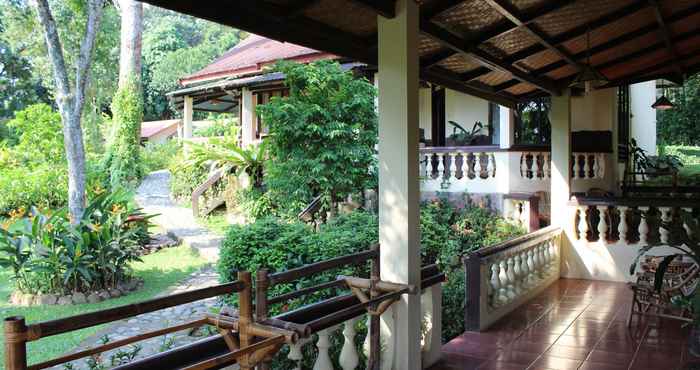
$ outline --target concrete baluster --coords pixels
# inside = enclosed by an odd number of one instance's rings
[[[627,224],[627,214],[628,206],[618,206],[619,215],[620,217],[620,221],[618,226],[619,240],[620,242],[627,243],[627,235],[629,228]]]
[[[329,329],[324,329],[317,332],[318,338],[316,345],[318,351],[318,355],[314,365],[313,370],[333,370],[333,366],[330,357],[329,353],[330,343],[330,337],[333,328],[327,328]]]
[[[444,178],[445,172],[445,154],[443,153],[437,153],[438,159],[438,180],[442,180]]]
[[[641,220],[638,228],[639,236],[639,245],[647,245],[648,243],[649,231],[649,227],[647,219],[649,207],[642,206],[638,207],[640,214]]]
[[[449,175],[450,181],[456,181],[457,179],[457,152],[452,152],[454,153],[450,153],[450,165],[449,170],[450,174]]]
[[[664,244],[670,244],[670,234],[669,227],[666,225],[671,222],[671,207],[660,207],[659,209],[661,213],[661,224],[659,228],[660,237],[660,241]]]
[[[345,322],[343,331],[344,339],[343,346],[340,355],[339,362],[343,370],[355,370],[359,364],[359,358],[354,338],[356,334],[355,325],[357,321],[356,317]]]
[[[490,267],[491,273],[490,283],[491,293],[491,307],[499,307],[501,304],[501,297],[500,292],[501,294],[500,275],[500,263],[497,261],[493,261]]]
[[[598,153],[597,155],[598,173],[597,171],[598,178],[602,179],[605,177],[606,163],[605,159],[606,157],[604,153]]]
[[[579,174],[578,169],[578,157],[576,153],[575,152],[572,156],[572,179],[577,179]]]
[[[301,370],[301,360],[303,359],[302,348],[306,342],[301,340],[300,339],[297,343],[290,345],[290,350],[288,354],[288,359],[294,362],[295,366],[293,370]]]
[[[587,233],[589,229],[588,226],[588,221],[587,212],[588,206],[580,206],[579,209],[579,221],[578,226],[579,236],[579,240],[586,241],[587,241]]]
[[[512,257],[513,263],[513,274],[515,278],[515,282],[514,286],[515,290],[515,294],[518,296],[522,294],[524,290],[522,281],[524,276],[522,274],[521,267],[520,269],[521,264],[521,260],[520,253],[517,254]]]
[[[499,270],[500,288],[499,295],[502,299],[501,301],[504,305],[510,302],[509,286],[509,282],[507,272],[507,265],[506,260],[502,259],[498,261],[499,265]]]
[[[695,238],[694,237],[693,231],[697,226],[697,221],[693,219],[692,218],[692,208],[686,207],[682,208],[682,210],[691,218],[690,222],[693,224],[689,225],[685,217],[682,218],[683,226],[689,239]]]
[[[596,206],[599,213],[599,221],[597,227],[599,237],[598,241],[602,244],[606,244],[607,242],[608,223],[607,218],[607,206]]]
[[[533,249],[529,249],[527,253],[528,257],[527,261],[528,265],[528,272],[529,270],[528,279],[529,285],[532,286],[536,285],[537,281],[536,272],[536,267],[535,254]]]
[[[530,272],[529,267],[527,262],[528,258],[528,251],[523,251],[520,256],[521,262],[520,269],[522,277],[522,285],[524,290],[527,291],[530,287]]]

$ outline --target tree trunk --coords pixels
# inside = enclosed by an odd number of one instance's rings
[[[141,71],[141,58],[143,19],[143,6],[141,2],[132,0],[119,0],[119,5],[121,13],[121,29],[119,77],[119,86],[122,87],[129,77],[133,75],[140,81]]]
[[[75,86],[71,88],[61,44],[54,19],[49,6],[47,0],[35,0],[33,3],[36,9],[38,19],[43,31],[48,53],[53,69],[56,88],[55,99],[61,115],[63,126],[64,144],[68,165],[68,206],[72,224],[79,223],[85,210],[86,196],[85,152],[81,124],[81,119],[92,56],[104,4],[104,0],[88,0],[88,16],[85,34],[81,43],[80,49],[75,68]]]

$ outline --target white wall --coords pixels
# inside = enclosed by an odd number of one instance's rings
[[[446,123],[446,136],[449,137],[452,133],[452,126],[447,122],[454,121],[469,131],[477,121],[482,122],[484,126],[488,124],[489,105],[487,101],[482,99],[461,93],[454,90],[446,89],[445,103]],[[484,128],[481,133],[486,134],[486,128]]]
[[[639,147],[651,154],[656,154],[656,110],[650,107],[656,100],[656,81],[651,81],[630,85],[630,106],[631,114],[630,129],[631,137],[635,139]]]

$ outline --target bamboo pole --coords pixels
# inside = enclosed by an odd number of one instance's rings
[[[9,317],[4,320],[5,361],[4,361],[6,370],[27,370],[26,351],[27,336],[28,330],[23,316],[14,316],[13,317]]]

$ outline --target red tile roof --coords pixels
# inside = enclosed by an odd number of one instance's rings
[[[199,71],[180,80],[181,85],[185,85],[220,78],[261,72],[263,67],[281,59],[309,62],[320,59],[336,58],[334,55],[289,43],[280,42],[256,35],[251,34],[237,45]]]
[[[141,127],[141,138],[147,139],[151,137],[156,135],[165,130],[172,129],[176,129],[181,120],[179,119],[174,119],[172,120],[152,121],[142,122]]]

